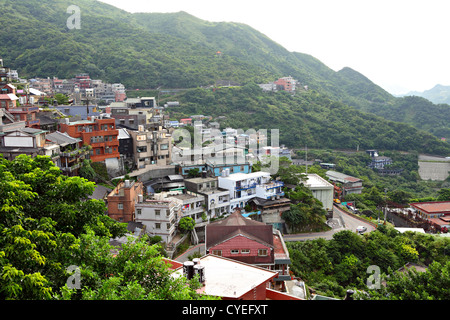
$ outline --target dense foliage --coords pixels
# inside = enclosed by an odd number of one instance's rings
[[[95,184],[80,177],[67,177],[62,175],[60,169],[54,165],[48,157],[38,156],[34,159],[24,155],[20,155],[11,161],[0,158],[0,299],[174,299],[196,299],[201,298],[195,291],[195,282],[187,287],[185,278],[176,279],[170,276],[170,272],[160,253],[159,246],[146,237],[135,239],[131,238],[119,251],[109,243],[109,239],[124,235],[127,231],[126,224],[116,222],[107,216],[104,202],[87,198],[93,193]],[[69,279],[74,280],[73,271],[79,271],[79,288]]]
[[[316,293],[339,298],[344,298],[347,288],[366,292],[359,297],[366,299],[423,299],[446,300],[450,297],[450,288],[448,275],[450,264],[450,239],[437,237],[425,234],[409,232],[402,234],[392,228],[381,225],[377,230],[367,234],[359,235],[350,231],[344,231],[334,234],[332,240],[317,239],[300,242],[287,242],[292,263],[291,268],[294,274],[304,280]],[[415,274],[412,270],[410,275],[400,275],[395,272],[409,262],[429,267],[426,273]],[[369,266],[375,266],[379,268],[381,279],[387,280],[387,287],[381,285],[377,288],[369,288],[373,281],[367,281],[371,274]]]
[[[127,88],[154,89],[158,87],[169,88],[192,88],[214,84],[219,80],[229,80],[243,84],[250,83],[268,83],[280,77],[291,75],[300,82],[300,87],[305,86],[331,99],[363,111],[372,112],[389,120],[405,122],[422,129],[428,130],[439,137],[449,137],[449,122],[445,123],[450,106],[446,105],[433,106],[424,100],[397,99],[362,75],[348,67],[336,72],[308,54],[289,51],[259,32],[241,23],[207,22],[183,12],[162,14],[158,13],[129,13],[98,1],[88,0],[22,0],[19,7],[14,0],[0,0],[2,18],[0,22],[0,38],[2,45],[0,52],[7,66],[18,70],[22,77],[47,77],[72,78],[76,73],[87,72],[93,78],[99,78],[109,82],[122,82]],[[71,15],[67,10],[73,4],[80,8],[80,29],[68,29],[67,21]],[[378,138],[388,140],[388,145],[396,144],[391,139],[397,138],[388,131],[387,135]],[[404,138],[411,134],[406,130],[402,132]]]

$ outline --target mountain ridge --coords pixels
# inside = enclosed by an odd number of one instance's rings
[[[260,32],[245,24],[231,22],[213,22],[202,20],[182,11],[177,13],[130,13],[99,1],[85,0],[21,0],[21,7],[11,0],[0,0],[2,15],[0,22],[0,54],[4,59],[5,65],[18,70],[21,76],[71,78],[77,73],[85,72],[96,78],[109,82],[121,82],[128,88],[193,88],[211,85],[218,80],[232,80],[243,85],[254,83],[267,83],[283,76],[291,75],[309,88],[330,99],[344,103],[351,108],[342,111],[350,114],[352,108],[381,115],[387,120],[395,118],[388,110],[392,110],[403,100],[398,100],[360,73],[350,68],[344,68],[336,72],[314,57],[308,54],[289,51]],[[66,24],[70,15],[66,11],[71,4],[79,6],[81,14],[81,29],[69,30]],[[420,129],[420,118],[411,119],[411,124]],[[443,132],[450,131],[449,124],[443,124]],[[420,102],[416,107],[425,108],[427,103]],[[431,122],[439,118],[438,114]]]

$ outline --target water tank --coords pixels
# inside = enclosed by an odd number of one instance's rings
[[[194,274],[194,262],[190,261],[185,261],[183,265],[183,273],[187,279],[187,280],[191,280],[193,278]]]
[[[198,275],[200,284],[205,282],[205,267],[203,265],[197,264],[195,265],[194,266],[194,274],[197,275]]]
[[[200,259],[199,258],[195,258],[192,260],[194,263],[194,265],[198,265],[200,263]]]

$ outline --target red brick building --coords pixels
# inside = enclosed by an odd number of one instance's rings
[[[89,117],[88,120],[84,120],[72,122],[61,123],[59,132],[65,132],[74,138],[78,138],[82,139],[82,145],[90,145],[92,148],[90,159],[94,162],[101,162],[109,158],[120,158],[119,148],[118,131],[115,126],[115,119],[110,118],[102,119],[94,117]]]
[[[117,221],[122,222],[130,222],[135,221],[135,205],[138,199],[138,195],[143,195],[143,182],[126,180],[117,185],[115,189],[111,191],[107,198],[108,216]]]

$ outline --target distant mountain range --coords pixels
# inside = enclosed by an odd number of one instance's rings
[[[166,88],[196,88],[215,84],[218,80],[229,80],[245,85],[270,82],[284,76],[291,76],[308,86],[311,95],[305,100],[294,99],[291,103],[303,103],[301,109],[306,108],[308,99],[328,122],[319,124],[333,127],[338,121],[345,123],[347,119],[366,118],[366,129],[361,127],[357,137],[344,126],[338,126],[343,132],[330,130],[334,135],[342,134],[344,146],[353,148],[365,141],[373,148],[385,145],[392,149],[405,147],[400,141],[408,134],[408,139],[416,140],[416,144],[409,144],[410,148],[423,152],[438,152],[447,156],[450,152],[450,144],[439,141],[436,137],[450,139],[450,107],[446,105],[435,105],[423,98],[396,98],[355,70],[346,67],[336,72],[312,56],[304,53],[290,52],[263,34],[245,24],[228,22],[210,22],[199,19],[185,12],[171,13],[129,13],[96,0],[20,0],[0,0],[1,15],[0,24],[0,53],[6,65],[18,71],[21,77],[47,77],[72,78],[76,73],[87,72],[94,78],[101,79],[110,83],[121,82],[129,89]],[[391,127],[384,119],[405,123],[416,128],[403,127],[394,132],[390,130],[389,143],[383,143],[369,127]],[[66,11],[71,4],[80,7],[80,29],[67,28],[67,21],[71,14]],[[292,125],[303,123],[306,113],[297,112],[293,105],[293,118],[288,119]],[[276,104],[270,106],[259,105],[253,112],[266,111],[280,112],[281,107]],[[320,128],[311,127],[307,133],[310,140],[321,133]],[[253,96],[240,102],[244,110],[250,110],[244,101],[256,103]],[[333,101],[338,102],[339,108],[333,110],[334,118],[325,115],[334,106]],[[305,109],[310,119],[319,118],[313,111]],[[272,125],[266,118],[259,126]],[[380,117],[366,116],[360,112],[376,114]],[[323,142],[325,148],[335,144]],[[426,134],[420,130],[431,132],[435,137]]]
[[[426,90],[422,92],[414,91],[409,92],[405,94],[399,95],[397,96],[417,96],[425,98],[430,101],[436,104],[450,104],[450,86],[446,86],[438,84],[437,85],[432,88],[433,89]]]

